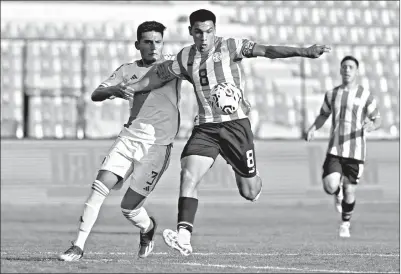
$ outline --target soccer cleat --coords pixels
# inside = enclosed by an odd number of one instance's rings
[[[155,219],[153,217],[149,217],[153,223],[153,228],[149,231],[145,233],[140,232],[140,241],[138,255],[139,258],[146,258],[152,251],[154,247],[154,240],[153,240],[157,226]]]
[[[345,221],[347,222],[342,222],[341,226],[340,224],[339,232],[339,236],[343,238],[349,238],[350,236],[350,232],[349,230],[350,226],[350,222],[349,222]]]
[[[82,249],[74,244],[74,242],[72,242],[72,246],[66,251],[63,254],[59,255],[59,260],[66,261],[77,261],[82,258],[84,253]]]
[[[193,252],[192,247],[189,241],[185,243],[181,240],[180,242],[179,240],[179,236],[177,232],[169,229],[165,229],[163,232],[163,238],[166,244],[170,247],[174,249],[179,251],[182,255],[187,256],[188,256]]]
[[[342,184],[340,187],[340,190],[338,194],[334,195],[334,198],[335,208],[337,212],[342,213],[342,207],[343,193]]]

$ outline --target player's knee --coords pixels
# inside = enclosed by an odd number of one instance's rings
[[[110,190],[114,188],[122,179],[122,178],[109,171],[101,170],[100,170],[97,176],[96,180],[101,181],[103,185],[104,185]]]
[[[355,194],[356,186],[357,185],[353,184],[347,183],[349,184],[344,184],[343,186],[344,196],[350,196]]]
[[[326,193],[330,195],[332,195],[337,191],[341,181],[342,175],[338,172],[333,172],[329,174],[323,174],[323,188]]]
[[[340,184],[332,180],[323,180],[323,188],[326,193],[330,195],[333,195],[337,190]]]
[[[190,185],[195,184],[197,182],[197,178],[195,178],[194,174],[187,169],[185,168],[184,167],[181,171],[180,175],[181,177],[181,184]]]

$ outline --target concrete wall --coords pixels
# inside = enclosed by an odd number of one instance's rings
[[[1,140],[1,192],[2,204],[9,203],[70,203],[83,202],[96,175],[101,162],[113,140],[105,140],[97,141],[91,140],[77,141]],[[325,154],[326,142],[318,141],[310,144],[300,141],[257,141],[256,146],[257,165],[264,182],[263,195],[260,202],[280,204],[287,203],[316,203],[329,201],[321,186],[321,168]],[[399,200],[399,143],[394,141],[375,141],[371,140],[368,144],[368,157],[364,174],[358,190],[359,200],[367,202],[393,202]],[[220,156],[201,184],[201,199],[206,202],[245,202],[239,195],[235,184],[233,172]],[[172,153],[172,160],[170,166],[161,179],[151,197],[150,202],[171,202],[175,203],[178,196],[180,163],[179,157],[185,142],[176,140]],[[106,203],[118,203],[128,186],[126,183],[121,190],[113,193]]]

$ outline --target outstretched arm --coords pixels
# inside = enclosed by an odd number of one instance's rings
[[[282,58],[297,57],[316,58],[320,57],[323,53],[328,52],[332,49],[329,46],[323,45],[322,46],[316,45],[306,48],[297,47],[279,46],[270,46],[259,44],[255,44],[254,48],[252,53],[253,57],[259,57],[257,56],[266,57],[271,59]]]
[[[168,82],[178,77],[168,68],[172,65],[173,61],[168,60],[151,68],[140,80],[134,83],[127,82],[124,86],[126,91],[133,93],[138,92],[146,91],[150,91],[159,88],[163,86]]]

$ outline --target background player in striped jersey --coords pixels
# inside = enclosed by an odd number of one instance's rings
[[[145,22],[138,26],[136,48],[140,51],[141,59],[133,63],[123,64],[105,81],[92,93],[92,101],[101,101],[116,97],[130,100],[130,116],[113,145],[110,149],[101,166],[81,216],[78,235],[72,246],[64,253],[60,255],[60,259],[66,261],[72,261],[80,259],[83,255],[84,244],[96,220],[104,200],[112,189],[119,189],[132,173],[132,179],[130,185],[121,202],[122,213],[132,224],[140,229],[140,243],[138,257],[147,257],[152,250],[154,243],[153,239],[156,227],[155,219],[148,216],[143,204],[147,196],[152,192],[163,173],[169,165],[171,147],[179,127],[179,90],[182,80],[175,80],[160,88],[149,92],[134,94],[124,92],[126,79],[139,80],[154,64],[166,60],[166,56],[162,56],[164,27],[160,22]]]
[[[369,132],[375,130],[380,126],[381,120],[379,111],[375,100],[369,90],[357,84],[357,80],[359,64],[357,59],[351,56],[345,56],[341,62],[341,67],[340,72],[343,84],[325,93],[324,101],[319,114],[314,123],[309,129],[305,136],[307,141],[313,140],[314,132],[322,127],[332,113],[332,123],[330,139],[328,147],[327,154],[323,167],[323,186],[325,191],[329,194],[335,196],[335,204],[338,211],[342,213],[342,222],[340,226],[339,235],[342,237],[350,237],[349,229],[351,216],[355,205],[355,192],[356,186],[362,176],[366,154],[366,141],[365,132]]]
[[[219,154],[233,167],[238,188],[241,196],[248,200],[253,201],[257,200],[261,192],[262,182],[257,172],[252,129],[248,117],[250,106],[246,100],[242,100],[240,108],[236,113],[229,115],[221,115],[215,112],[209,102],[208,98],[213,87],[220,83],[228,82],[233,84],[243,92],[244,90],[240,66],[242,59],[260,56],[273,59],[299,56],[303,57],[316,58],[330,50],[327,46],[313,46],[309,48],[300,48],[281,46],[265,46],[246,39],[225,38],[216,36],[216,16],[210,11],[201,9],[194,12],[189,16],[190,23],[189,32],[194,41],[194,45],[183,48],[178,54],[175,62],[166,62],[157,66],[157,71],[151,72],[139,82],[130,86],[132,91],[149,90],[160,86],[172,79],[179,78],[189,80],[193,85],[199,108],[199,113],[195,120],[195,127],[181,155],[181,174],[180,195],[178,203],[178,217],[177,232],[168,229],[163,232],[163,237],[168,245],[178,250],[184,255],[189,255],[192,251],[190,239],[198,204],[198,195],[197,191],[198,183],[213,164]]]

